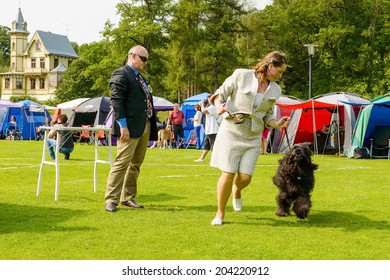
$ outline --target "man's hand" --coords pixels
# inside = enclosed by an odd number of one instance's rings
[[[124,142],[128,142],[130,139],[130,133],[128,129],[128,127],[122,127],[124,128],[120,128],[120,133],[121,135],[119,140]]]

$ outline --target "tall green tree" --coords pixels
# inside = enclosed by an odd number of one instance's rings
[[[56,99],[59,102],[63,102],[77,98],[84,97],[93,97],[109,95],[109,90],[108,83],[112,72],[116,67],[111,58],[110,42],[104,40],[88,44],[84,44],[78,47],[78,53],[80,58],[73,62],[65,73],[63,81],[57,89],[55,93]]]
[[[245,26],[241,20],[241,16],[245,15],[246,13],[243,6],[240,1],[234,0],[205,0],[206,4],[206,9],[203,14],[203,22],[204,28],[203,33],[204,43],[201,48],[203,69],[208,70],[212,79],[210,87],[211,91],[215,91],[227,76],[231,74],[232,70],[237,67],[239,54],[236,44],[236,34],[245,34],[247,30]]]
[[[84,97],[93,97],[101,95],[93,90],[94,80],[92,76],[88,73],[87,69],[91,66],[91,63],[81,57],[73,62],[67,70],[64,75],[64,80],[57,89],[55,93],[56,99],[59,103],[68,101],[74,99]]]
[[[0,69],[4,67],[8,67],[10,62],[9,60],[10,56],[10,37],[9,33],[10,29],[9,27],[3,26],[0,25]]]
[[[283,81],[290,93],[305,98],[307,94],[308,76],[307,51],[302,45],[306,43],[314,43],[319,45],[313,60],[313,94],[317,95],[335,91],[349,91],[371,97],[381,94],[388,88],[387,83],[380,83],[383,79],[389,54],[388,44],[380,43],[387,39],[385,33],[389,10],[388,0],[320,0],[316,1],[304,0],[274,0],[273,4],[260,13],[267,25],[264,36],[271,46],[287,52],[293,67],[287,72]],[[375,87],[379,82],[381,87]]]
[[[149,51],[149,61],[145,69],[145,74],[153,88],[153,95],[161,95],[166,91],[163,82],[166,72],[164,65],[164,61],[167,39],[167,21],[171,4],[171,0],[129,0],[127,1],[123,0],[117,6],[118,12],[122,17],[117,27],[106,25],[103,35],[111,41],[112,52],[118,56],[117,63],[117,67],[121,66],[131,46],[142,45]]]
[[[172,100],[178,100],[178,102],[194,94],[201,88],[197,73],[197,50],[201,43],[201,37],[199,32],[200,28],[200,15],[204,8],[203,2],[191,0],[181,0],[173,8],[172,18],[168,27],[169,33],[168,37],[169,41],[166,52],[168,58],[165,63],[167,71],[164,83],[169,93],[168,97]]]
[[[202,91],[214,92],[228,75],[238,66],[239,54],[235,45],[236,41],[236,34],[245,32],[246,28],[241,21],[241,15],[246,13],[240,1],[228,0],[202,0],[196,1],[180,0],[175,6],[169,30],[169,37],[170,41],[168,49],[168,54],[170,58],[167,62],[167,69],[171,70],[168,74],[168,86],[173,94],[177,94],[179,100],[184,99]]]

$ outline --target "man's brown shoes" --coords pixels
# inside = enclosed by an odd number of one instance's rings
[[[134,199],[132,199],[128,201],[122,201],[121,203],[122,205],[127,206],[133,208],[144,208],[143,205],[138,204]]]
[[[106,202],[106,211],[109,212],[116,212],[117,210],[117,204],[116,204],[112,202],[108,202],[107,204]]]

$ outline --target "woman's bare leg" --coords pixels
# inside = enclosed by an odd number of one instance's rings
[[[234,173],[222,172],[217,184],[217,198],[218,208],[217,212],[216,217],[223,219],[225,215],[225,208],[231,193],[234,176],[235,175]]]
[[[238,174],[235,179],[234,183],[236,187],[233,190],[233,198],[237,199],[241,198],[241,191],[250,184],[252,176],[244,173],[238,173]]]

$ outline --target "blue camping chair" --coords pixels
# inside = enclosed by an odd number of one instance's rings
[[[22,134],[21,132],[13,122],[8,122],[5,129],[5,136],[6,134],[5,140],[12,140],[10,141],[17,140],[23,140]]]

